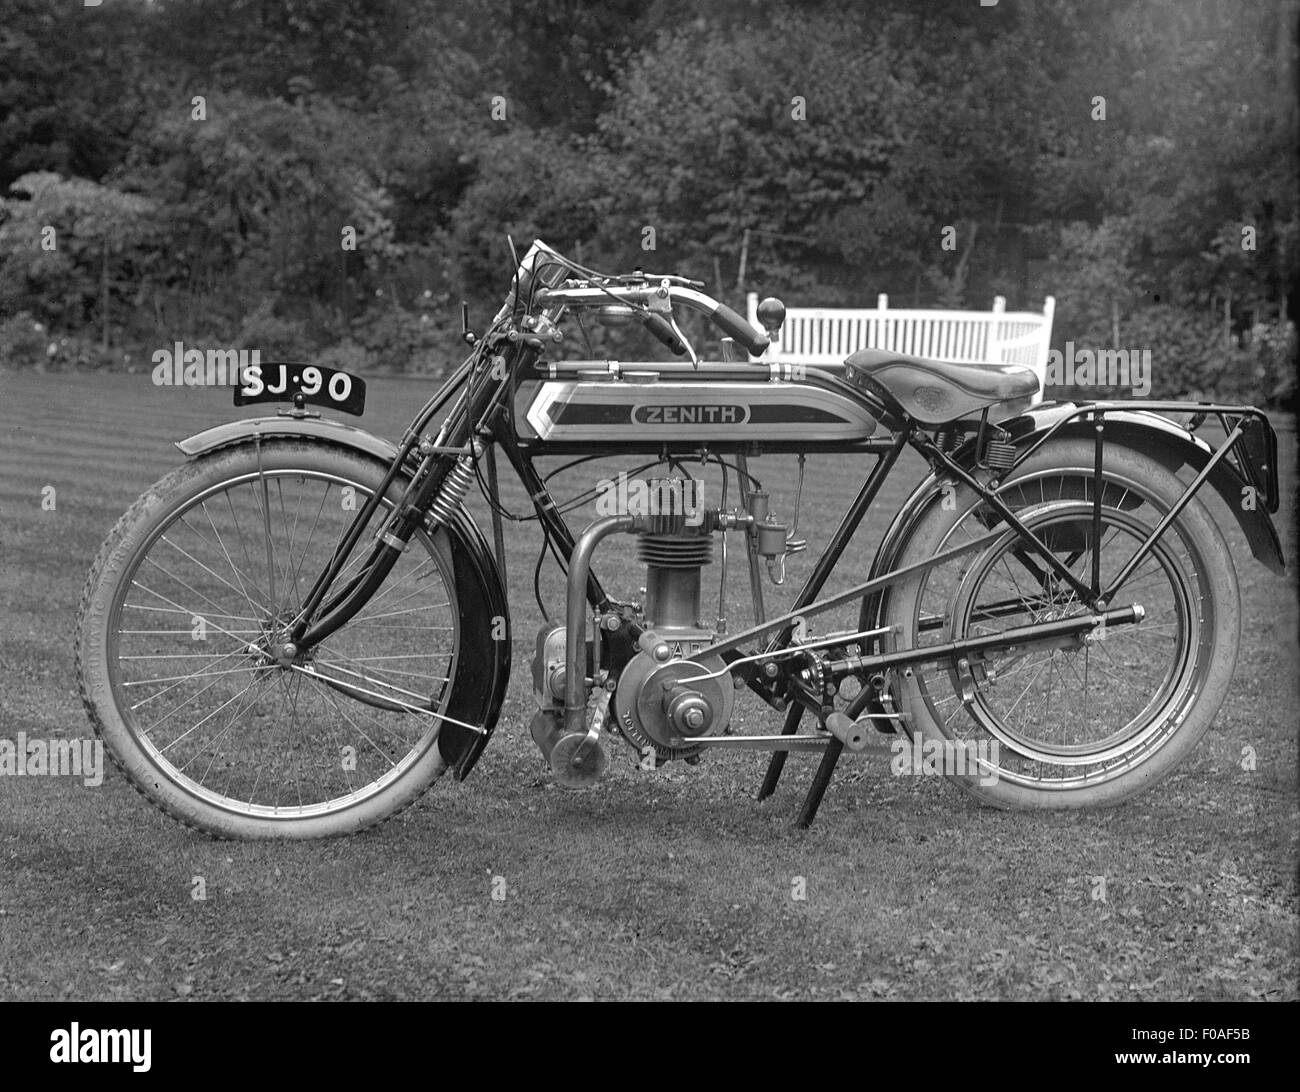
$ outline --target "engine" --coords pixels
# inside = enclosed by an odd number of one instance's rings
[[[642,533],[637,536],[637,556],[646,567],[643,621],[654,640],[634,657],[621,674],[614,699],[619,730],[643,757],[652,750],[659,761],[691,757],[701,750],[690,741],[722,731],[729,722],[734,702],[734,687],[721,658],[707,653],[715,634],[700,623],[702,567],[712,562],[713,535],[702,528],[679,533]]]
[[[783,578],[785,552],[801,547],[767,511],[767,495],[758,490],[747,494],[746,508],[736,511],[690,508],[684,482],[669,479],[651,482],[649,509],[601,529],[599,520],[583,534],[593,542],[607,533],[630,532],[636,535],[636,557],[645,568],[644,597],[640,607],[600,618],[601,642],[586,641],[586,662],[576,666],[586,683],[580,691],[568,672],[568,658],[582,649],[564,626],[544,627],[538,635],[532,673],[539,709],[531,725],[532,736],[565,785],[588,785],[597,775],[591,762],[603,763],[593,734],[585,737],[575,722],[577,706],[588,700],[591,684],[604,688],[597,698],[594,723],[600,728],[616,728],[645,761],[693,760],[703,749],[699,741],[728,729],[735,701],[735,687],[725,659],[710,651],[717,639],[717,630],[701,621],[703,567],[712,564],[716,533],[742,529],[749,537],[751,577],[760,556],[768,559],[769,572],[778,584]],[[569,566],[569,611],[576,610],[587,575]],[[617,639],[623,642],[612,662],[601,665],[601,650],[611,653]]]

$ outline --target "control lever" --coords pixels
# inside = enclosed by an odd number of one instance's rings
[[[787,536],[786,549],[787,553],[797,553],[806,549],[808,544],[806,539],[801,539],[797,537],[802,490],[804,479],[806,456],[801,452],[798,457],[799,463],[799,475],[795,500],[793,521]]]
[[[638,269],[629,274],[619,275],[608,279],[616,282],[637,284],[651,281],[666,282],[683,287],[699,290],[706,288],[706,282],[687,278],[679,275],[650,274]]]
[[[682,356],[686,354],[686,345],[678,335],[672,324],[668,320],[656,313],[647,313],[642,316],[643,323],[648,331],[670,349],[675,355]]]

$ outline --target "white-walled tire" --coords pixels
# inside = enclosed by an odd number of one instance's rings
[[[1078,808],[1114,804],[1142,790],[1172,770],[1207,732],[1225,697],[1234,671],[1240,632],[1240,603],[1235,572],[1226,544],[1205,507],[1193,497],[1106,607],[1118,610],[1136,602],[1146,614],[1138,624],[1105,627],[1096,638],[1069,647],[1013,649],[990,654],[970,671],[953,658],[898,674],[895,684],[910,732],[935,741],[936,765],[943,740],[967,745],[966,757],[997,757],[952,779],[985,803],[1011,808]],[[935,502],[914,527],[894,563],[899,569],[1003,529],[994,542],[891,587],[883,611],[884,624],[897,626],[897,648],[934,644],[1049,620],[1091,614],[1062,582],[1043,581],[1041,564],[1026,556],[1012,531],[966,486],[954,486],[943,503]],[[1069,568],[1087,582],[1092,572],[1093,445],[1087,440],[1050,441],[1009,476],[999,494]],[[1106,445],[1100,559],[1102,586],[1115,576],[1185,489],[1162,464],[1131,448]]]
[[[237,838],[308,838],[352,833],[388,818],[419,797],[448,768],[437,739],[465,657],[491,655],[485,617],[481,632],[462,621],[483,598],[483,588],[455,586],[453,554],[459,547],[454,529],[417,533],[384,584],[355,618],[302,657],[278,662],[269,655],[351,518],[381,483],[385,466],[348,448],[293,440],[273,440],[217,450],[175,469],[144,494],[120,520],[101,548],[84,589],[77,638],[77,659],[82,698],[93,725],[132,784],[165,813],[215,836]],[[397,501],[403,482],[391,485],[380,514]]]

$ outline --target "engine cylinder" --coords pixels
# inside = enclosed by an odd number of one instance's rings
[[[713,536],[701,526],[685,525],[685,511],[671,507],[637,537],[637,559],[646,565],[644,621],[658,644],[668,649],[668,657],[654,656],[648,648],[633,658],[621,674],[614,699],[620,731],[642,756],[652,749],[658,761],[696,757],[702,749],[695,739],[723,732],[729,721],[735,693],[720,658],[706,652],[716,634],[700,624],[702,567],[713,562]]]
[[[646,564],[644,615],[648,624],[657,630],[698,630],[701,598],[701,567],[712,562],[712,538],[708,535],[667,535],[643,534],[638,537],[638,559]]]

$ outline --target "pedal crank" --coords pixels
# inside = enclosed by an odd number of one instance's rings
[[[599,696],[590,725],[586,732],[572,732],[562,735],[553,745],[549,758],[553,774],[560,785],[570,789],[583,789],[591,787],[605,772],[608,766],[608,759],[599,741],[612,695],[610,690],[604,688]]]

